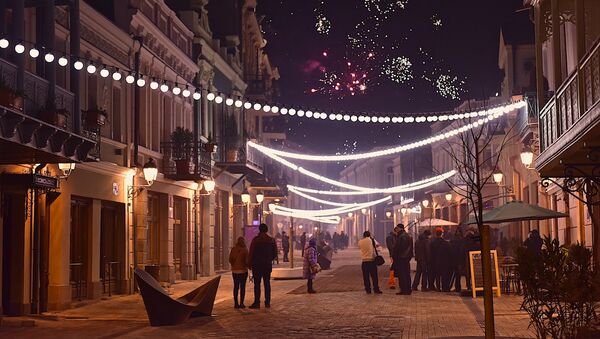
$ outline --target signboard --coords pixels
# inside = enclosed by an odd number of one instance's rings
[[[470,251],[469,256],[471,279],[472,292],[473,298],[476,298],[476,291],[483,291],[483,280],[482,257],[481,251]],[[500,280],[499,276],[498,263],[498,258],[496,250],[491,250],[490,253],[491,258],[492,280],[492,290],[496,292],[497,296],[501,296]]]

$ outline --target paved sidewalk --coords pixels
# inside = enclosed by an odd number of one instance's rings
[[[297,338],[320,337],[353,338],[450,338],[481,337],[483,333],[483,300],[461,297],[454,293],[416,292],[409,296],[395,295],[395,291],[382,284],[384,295],[366,295],[362,289],[338,292],[338,287],[329,284],[355,284],[357,269],[335,269],[360,264],[357,250],[340,251],[334,258],[332,270],[321,272],[315,282],[315,288],[321,292],[314,295],[300,294],[289,294],[294,290],[301,290],[305,282],[301,280],[272,281],[273,296],[271,309],[249,310],[233,310],[231,293],[232,283],[229,273],[223,275],[218,293],[213,317],[195,318],[182,325],[163,327],[150,327],[139,295],[115,297],[78,308],[52,314],[57,320],[36,319],[35,328],[0,327],[0,337],[13,338],[39,337],[48,338],[112,338],[116,337],[137,338],[269,338],[293,337]],[[535,334],[527,329],[528,321],[527,315],[519,311],[520,297],[503,296],[495,299],[497,333],[499,337],[533,338]],[[172,291],[174,295],[180,295],[202,282],[186,282],[174,285]],[[253,284],[247,284],[247,306],[253,301]]]

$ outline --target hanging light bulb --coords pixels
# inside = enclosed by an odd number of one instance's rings
[[[182,95],[186,98],[190,96],[191,94],[190,90],[186,87],[182,92]]]
[[[53,54],[51,53],[46,53],[44,57],[45,61],[49,63],[54,61],[55,58]]]
[[[146,81],[141,77],[137,79],[136,84],[140,87],[146,86],[145,85]]]
[[[280,110],[280,114],[284,115],[288,114],[288,109],[284,107],[285,108],[281,108]]]
[[[68,59],[65,57],[63,56],[58,59],[58,64],[63,67],[67,66],[68,62]]]
[[[175,95],[179,95],[181,92],[181,87],[180,89],[177,85],[172,88],[172,93]]]
[[[104,69],[101,69],[99,73],[101,77],[105,78],[109,76],[110,74],[110,73],[106,68],[102,68]]]
[[[7,39],[3,38],[1,39],[0,40],[0,48],[5,49],[9,46],[9,41]]]
[[[93,74],[95,73],[97,69],[96,68],[93,64],[89,64],[86,69],[89,74]]]
[[[313,112],[309,110],[305,112],[305,114],[307,118],[311,118],[313,116]]]
[[[112,75],[113,80],[117,81],[121,80],[122,76],[122,75],[119,71],[115,71]]]
[[[255,103],[253,107],[253,109],[257,111],[261,109],[262,105],[259,103]]]
[[[133,84],[135,82],[135,78],[131,73],[126,76],[125,81],[129,84]]]
[[[193,94],[193,99],[195,100],[199,100],[201,97],[201,93],[196,90]]]
[[[243,103],[241,100],[236,100],[234,104],[234,106],[238,108],[242,107]]]
[[[252,108],[252,104],[249,102],[245,102],[244,104],[244,108],[246,109],[250,109]]]
[[[221,104],[223,101],[223,97],[220,95],[215,97],[215,101],[217,104]]]
[[[214,100],[216,95],[213,93],[211,92],[207,94],[207,100],[212,101]]]
[[[34,47],[30,49],[29,54],[32,58],[36,58],[38,57],[40,53],[39,50]]]
[[[84,65],[82,61],[78,60],[76,61],[75,61],[73,65],[74,69],[78,70],[78,71],[83,69]]]
[[[161,92],[166,93],[169,89],[168,84],[167,86],[166,82],[163,82],[163,83],[160,87]]]
[[[294,108],[290,108],[288,111],[288,114],[292,116],[296,115],[296,110]]]
[[[263,111],[265,112],[269,112],[271,108],[271,106],[269,105],[264,105],[263,107]]]
[[[298,110],[297,112],[297,116],[302,117],[306,114],[305,113],[304,110]]]
[[[271,108],[271,112],[276,114],[277,113],[279,112],[279,108],[276,106],[272,106]]]
[[[20,43],[19,43],[15,45],[14,49],[17,54],[21,54],[24,53],[25,49],[25,47]]]
[[[234,102],[234,100],[230,98],[228,98],[225,100],[225,104],[228,106],[232,106]]]
[[[150,84],[150,88],[153,90],[159,89],[158,88],[159,86],[158,81],[157,83],[155,79],[153,79]]]

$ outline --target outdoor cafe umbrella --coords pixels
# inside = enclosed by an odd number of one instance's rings
[[[533,220],[542,220],[565,217],[569,217],[567,214],[547,209],[539,206],[526,203],[519,201],[510,201],[503,205],[483,214],[483,224],[496,224],[506,222],[511,222]],[[467,224],[476,224],[477,222],[473,216],[468,220]]]
[[[448,220],[433,218],[424,218],[418,222],[418,226],[423,227],[433,227],[452,226],[457,226],[458,224]]]

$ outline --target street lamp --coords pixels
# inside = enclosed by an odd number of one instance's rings
[[[446,201],[450,202],[451,200],[452,202],[453,197],[452,193],[447,193],[445,196]]]
[[[362,214],[366,214],[367,210],[368,209],[365,208],[361,209]]]
[[[503,173],[501,172],[497,172],[493,173],[493,179],[496,184],[500,185],[503,179]]]
[[[203,186],[206,191],[210,194],[215,188],[216,184],[214,180],[210,179],[211,180],[206,180],[203,182]]]
[[[407,211],[407,208],[403,207],[402,209],[401,207],[401,211],[402,215],[405,215]]]
[[[423,207],[427,208],[429,205],[429,200],[425,199],[422,201],[422,203]]]
[[[75,163],[59,163],[58,165],[59,171],[60,169],[63,174],[63,175],[59,177],[66,179],[72,172],[75,168]]]
[[[144,164],[143,169],[144,180],[145,179],[147,183],[146,185],[139,185],[137,186],[133,185],[129,187],[128,192],[128,197],[131,199],[138,195],[143,189],[151,186],[156,179],[158,174],[158,170],[155,162],[153,158],[149,158],[149,160]]]
[[[391,211],[386,211],[385,214],[388,219],[390,218],[392,214]]]
[[[352,212],[348,212],[347,216],[350,218],[354,217],[353,216],[353,213]]]
[[[263,202],[264,198],[264,194],[260,193],[256,194],[256,200],[258,204],[259,202],[259,204]]]
[[[534,156],[533,152],[529,151],[525,151],[520,154],[520,156],[521,160],[524,166],[529,169],[532,169],[531,166],[533,162],[533,156]]]
[[[244,204],[249,204],[250,202],[250,195],[246,189],[245,188],[241,195],[241,199]]]

